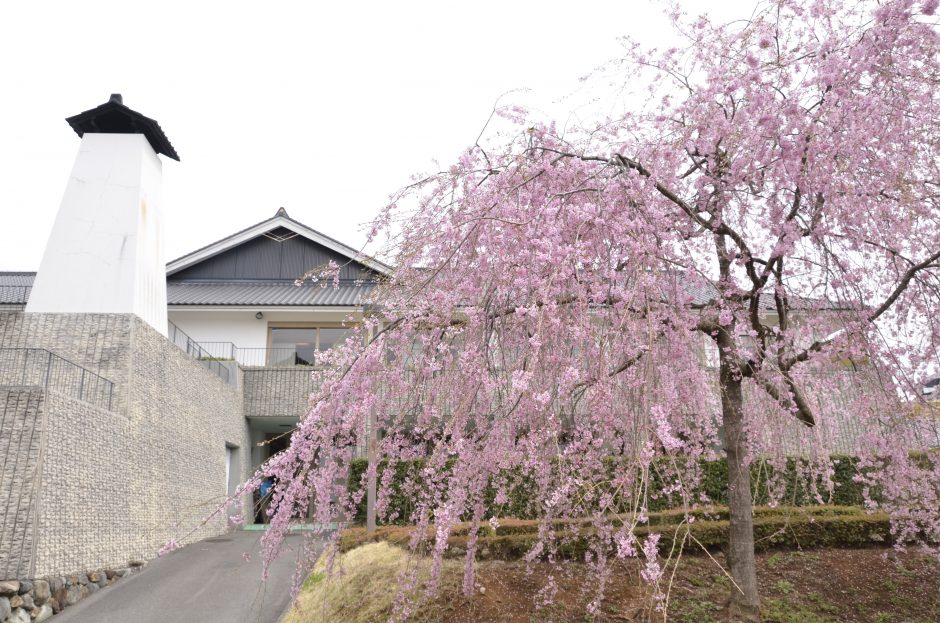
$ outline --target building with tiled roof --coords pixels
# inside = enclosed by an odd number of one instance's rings
[[[6,457],[0,475],[0,579],[27,579],[126,566],[128,560],[151,559],[168,540],[180,537],[186,542],[218,535],[232,528],[227,517],[239,515],[246,524],[267,521],[258,500],[246,499],[207,520],[206,516],[275,453],[285,447],[316,386],[316,355],[342,342],[366,312],[368,299],[392,268],[290,217],[282,207],[271,217],[167,263],[163,254],[161,194],[163,158],[180,159],[158,122],[127,107],[118,94],[105,103],[66,120],[82,140],[38,272],[0,272],[0,436]],[[176,534],[178,526],[190,526],[191,532]]]

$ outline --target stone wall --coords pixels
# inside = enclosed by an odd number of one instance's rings
[[[104,559],[126,565],[129,557],[140,557],[133,534],[113,527],[122,525],[112,519],[128,515],[131,501],[120,495],[121,483],[137,464],[129,448],[118,448],[113,440],[132,440],[128,418],[121,414],[107,411],[54,391],[24,387],[4,389],[0,394],[5,406],[0,439],[7,442],[0,502],[5,510],[3,528],[0,532],[0,578],[18,579],[95,567],[94,561]],[[43,563],[43,552],[55,552],[56,564]]]
[[[44,427],[39,495],[32,503],[35,520],[32,572],[0,573],[4,577],[35,577],[126,566],[131,559],[149,560],[170,538],[185,543],[220,534],[227,529],[226,517],[220,515],[205,523],[201,521],[225,499],[230,483],[249,478],[249,441],[241,392],[228,385],[135,316],[115,314],[0,314],[0,346],[46,348],[115,382],[112,409],[108,411],[54,391],[21,388],[15,391],[39,394],[40,408],[30,410],[17,407],[17,412],[36,413],[33,424]],[[232,474],[226,482],[226,447],[234,448]]]
[[[20,312],[0,312],[0,348],[42,348],[116,383],[110,409],[116,412],[126,412],[126,405],[131,351],[130,346],[133,316],[128,314],[28,314]]]
[[[31,576],[39,493],[39,474],[41,467],[42,418],[43,392],[36,388],[0,388],[0,464],[2,471],[0,480],[0,578],[26,577]]]
[[[12,580],[0,581],[0,623],[42,623],[65,608],[75,604],[99,590],[140,569],[142,565],[136,563],[120,569],[102,569],[81,573],[24,580]]]
[[[126,414],[107,411],[54,392],[46,392],[42,415],[46,432],[39,509],[39,522],[34,571],[29,577],[72,572],[98,567],[125,565],[129,559],[143,557],[146,545],[127,522],[140,502],[131,495],[131,487],[141,468],[135,456],[138,443],[131,420]]]
[[[291,367],[254,369],[250,368],[244,370],[243,385],[245,400],[245,415],[249,417],[269,416],[278,417],[300,417],[306,413],[309,395],[318,387],[317,373],[311,367]]]

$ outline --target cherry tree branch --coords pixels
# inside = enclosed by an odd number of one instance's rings
[[[867,316],[866,321],[872,323],[887,311],[904,292],[917,274],[926,269],[935,267],[934,263],[940,260],[940,251],[937,251],[921,262],[913,265],[904,273],[895,288],[877,308]],[[782,371],[787,372],[796,364],[807,361],[812,354],[820,351],[831,343],[837,337],[839,332],[822,340],[818,340],[802,351],[781,361],[780,367]]]
[[[786,385],[787,393],[781,393],[775,385],[762,375],[757,375],[755,379],[760,387],[770,396],[782,406],[793,413],[798,420],[810,427],[815,426],[815,419],[811,409],[805,397],[792,378],[788,373],[784,373],[783,378]]]

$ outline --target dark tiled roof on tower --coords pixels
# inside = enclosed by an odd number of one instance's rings
[[[166,135],[160,127],[158,122],[135,111],[123,104],[123,97],[119,94],[112,94],[108,102],[97,107],[65,119],[80,137],[86,133],[143,134],[157,154],[163,154],[170,158],[179,161],[180,159]]]

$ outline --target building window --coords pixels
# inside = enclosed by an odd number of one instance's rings
[[[705,365],[710,368],[717,368],[720,363],[719,350],[717,344],[714,339],[709,336],[705,335],[703,337],[703,344]]]
[[[328,350],[341,343],[349,333],[350,329],[342,327],[271,327],[270,332],[270,349],[268,359],[268,365],[315,365],[315,352]]]
[[[341,343],[348,334],[349,330],[345,328],[324,328],[317,329],[318,335],[318,349],[322,351],[328,350]]]

